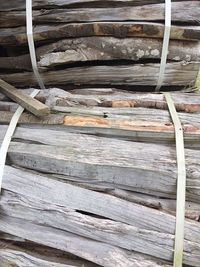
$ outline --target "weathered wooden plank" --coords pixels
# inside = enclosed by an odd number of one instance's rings
[[[25,266],[36,267],[34,266],[41,267],[50,267],[48,266],[55,267],[80,267],[80,265],[64,264],[47,260],[41,259],[38,257],[36,257],[23,251],[16,250],[12,249],[8,249],[6,248],[4,249],[0,249],[0,267],[4,267],[21,266]]]
[[[80,22],[103,21],[137,21],[141,20],[146,21],[157,21],[164,20],[164,4],[154,4],[152,5],[140,6],[134,7],[126,6],[122,8],[111,8],[107,7],[101,8],[91,8],[63,9],[37,10],[33,11],[33,18],[34,24],[49,23],[53,23],[58,22],[62,23],[67,22]],[[198,1],[183,1],[181,2],[172,2],[172,22],[177,22],[192,23],[194,24],[199,20],[200,6]],[[11,11],[7,13],[5,12],[0,12],[0,27],[10,27],[25,26],[25,11]]]
[[[101,266],[78,257],[72,254],[56,249],[45,246],[32,242],[26,240],[21,238],[16,238],[15,236],[4,233],[1,232],[0,239],[1,239],[0,252],[1,256],[1,260],[7,261],[10,260],[12,264],[17,261],[20,267],[25,267],[29,266],[24,263],[27,256],[27,260],[31,260],[35,263],[36,260],[38,264],[49,262],[50,266],[56,267],[52,264],[63,264],[68,266],[79,267],[87,266],[88,267],[97,267]],[[26,263],[31,265],[31,262]],[[20,260],[22,265],[19,264]],[[4,237],[8,237],[5,240]],[[10,267],[14,265],[9,265],[8,265]],[[39,265],[39,266],[43,267],[43,265]],[[33,267],[38,266],[37,264]],[[0,265],[1,263],[3,261],[0,261]],[[0,267],[5,267],[4,265],[2,266]]]
[[[35,170],[39,170],[47,173],[60,174],[64,175],[63,179],[71,179],[76,181],[101,183],[103,182],[119,188],[148,193],[152,195],[174,197],[176,193],[176,186],[177,172],[175,147],[156,144],[139,143],[85,135],[57,131],[26,129],[31,134],[24,134],[22,139],[47,145],[42,145],[19,143],[12,142],[8,151],[9,159],[13,164],[23,167]],[[198,203],[200,193],[198,188],[199,182],[196,177],[199,175],[198,168],[199,153],[194,150],[186,149],[187,183],[187,195],[190,200],[195,199]],[[139,181],[138,182],[138,177],[142,177]]]
[[[109,61],[114,60],[131,60],[135,61],[147,59],[160,59],[162,48],[162,40],[149,38],[125,38],[121,39],[112,37],[83,37],[85,38],[67,39],[63,40],[47,45],[42,46],[36,49],[36,52],[38,60],[38,66],[43,72],[45,68],[51,68],[58,65],[68,64],[76,62],[99,61],[105,60]],[[200,46],[199,42],[177,41],[171,40],[168,55],[169,60],[190,62],[191,61],[200,61],[199,50],[200,50]],[[30,54],[13,57],[0,57],[1,69],[13,69],[30,70],[31,66],[30,55]]]
[[[81,214],[75,211],[66,210],[65,208],[56,206],[56,205],[43,202],[33,198],[24,198],[23,196],[7,192],[4,192],[1,203],[3,211],[3,214],[25,220],[34,221],[34,223],[53,227],[57,229],[63,230],[98,241],[103,242],[132,251],[136,251],[166,260],[172,261],[173,255],[173,251],[174,235],[159,233],[155,231],[147,231],[143,229],[139,229],[129,225],[121,223],[103,219],[94,218],[90,216]],[[185,240],[184,262],[190,265],[194,264],[194,266],[198,265],[200,259],[197,258],[200,251],[200,245],[196,243]],[[196,251],[194,253],[190,251]]]
[[[176,214],[176,200],[172,199],[164,198],[158,198],[157,196],[153,196],[135,192],[131,192],[126,190],[118,189],[112,189],[107,191],[110,194],[123,199],[142,205],[162,211],[164,211],[171,214],[175,216]],[[185,210],[185,214],[186,218],[194,220],[199,221],[200,217],[200,205],[197,203],[186,201]]]
[[[97,110],[95,115],[90,115],[93,111],[88,112],[84,110],[73,108],[64,109],[66,113],[62,115],[62,113],[56,115],[52,114],[42,119],[35,119],[35,117],[28,114],[23,114],[19,121],[20,124],[26,124],[30,129],[32,123],[38,129],[40,124],[43,129],[45,125],[54,125],[61,126],[60,130],[77,133],[85,133],[96,134],[113,138],[136,141],[154,143],[167,143],[173,146],[175,138],[174,132],[174,128],[169,117],[168,112],[160,112],[158,117],[157,112],[149,109],[149,116],[141,115],[148,111],[147,109],[133,109],[132,113],[122,115],[112,114],[106,111]],[[200,142],[200,135],[199,114],[193,114],[193,116],[188,116],[185,114],[179,113],[181,118],[184,131],[185,147],[198,149]],[[0,122],[5,124],[9,123],[13,113],[5,112],[0,112],[1,116]],[[0,126],[0,138],[3,138],[4,127]]]
[[[124,86],[128,85],[133,86],[139,85],[154,86],[157,84],[158,75],[160,64],[136,64],[134,65],[108,66],[91,66],[87,67],[67,68],[63,70],[59,70],[46,72],[41,75],[46,86],[47,85],[53,85],[72,84],[76,85],[80,84],[85,85],[111,85],[109,86],[120,85]],[[199,67],[199,63],[191,63],[184,65],[181,63],[168,63],[166,67],[165,78],[164,76],[163,86],[185,86],[192,83],[196,78],[198,71]],[[37,85],[37,82],[34,76],[31,72],[22,72],[24,73],[5,74],[1,74],[0,78],[4,78],[4,80],[8,82],[17,86],[22,86],[24,87]]]
[[[53,40],[65,38],[84,37],[97,36],[111,36],[120,38],[131,37],[144,37],[159,38],[163,38],[164,30],[164,25],[160,23],[140,22],[129,22],[102,22],[80,23],[73,23],[58,25],[54,24],[46,25],[36,25],[34,28],[34,40],[36,43],[40,42],[44,43]],[[1,29],[0,36],[0,42],[2,46],[16,46],[23,45],[27,44],[27,40],[26,31],[25,27],[21,26],[22,27],[10,28],[5,28]],[[171,31],[170,38],[177,40],[187,40],[200,41],[200,26],[172,26]]]
[[[20,105],[35,115],[41,117],[49,114],[50,112],[50,108],[37,100],[28,95],[27,95],[22,92],[18,91],[15,87],[0,79],[0,85],[1,91],[14,101],[15,101]]]
[[[109,0],[105,2],[103,2],[100,0],[68,0],[67,2],[63,0],[34,0],[33,3],[33,7],[34,9],[49,8],[51,9],[57,7],[65,7],[76,6],[81,7],[79,6],[86,7],[92,6],[99,7],[105,7],[109,6],[113,7],[118,6],[133,6],[149,4],[153,4],[157,3],[164,2],[164,0]],[[17,3],[13,0],[10,0],[9,3],[5,2],[2,2],[0,8],[1,11],[20,10],[24,10],[25,8],[25,4],[23,0],[18,0]],[[178,0],[178,1],[185,1],[183,0]],[[172,0],[174,1],[173,2],[177,1],[177,0]]]
[[[125,250],[112,246],[108,244],[94,241],[69,233],[65,231],[61,231],[54,228],[39,225],[23,220],[23,229],[21,226],[22,220],[10,217],[2,216],[0,220],[1,222],[0,229],[6,232],[13,233],[17,233],[17,235],[40,244],[55,248],[72,253],[81,257],[87,259],[100,265],[106,267],[115,267],[113,266],[121,267],[125,265],[128,266],[134,265],[140,267],[145,266],[143,267],[153,266],[157,267],[162,266],[169,267],[170,265],[164,263],[158,260],[158,263],[150,257],[140,254],[133,252],[128,252]]]
[[[66,209],[75,210],[104,217],[119,222],[131,225],[138,228],[174,235],[175,217],[166,213],[127,201],[112,196],[71,185],[43,175],[39,175],[29,172],[6,166],[3,182],[3,189],[22,195],[26,198],[35,198],[41,201],[65,207]],[[199,223],[190,220],[186,220],[185,227],[185,239],[198,244],[200,232],[199,229]],[[1,228],[0,230],[7,232]],[[1,226],[6,228],[6,226]]]
[[[20,116],[19,123],[24,124],[40,124],[45,125],[49,124],[54,125],[63,125],[64,114],[51,114],[42,118],[40,118],[28,113],[24,113]],[[14,113],[12,112],[8,112],[0,111],[0,122],[8,124],[11,120],[12,117]]]
[[[57,109],[63,109],[63,112],[70,112],[66,107],[74,107],[79,109],[71,109],[71,112],[81,115],[82,114],[93,114],[100,115],[101,111],[106,113],[106,115],[113,114],[123,115],[132,113],[134,116],[139,115],[137,111],[138,110],[143,119],[144,112],[140,109],[130,109],[132,107],[139,108],[137,107],[150,108],[149,113],[153,112],[152,117],[156,118],[154,109],[168,109],[164,94],[146,93],[136,93],[131,91],[121,90],[117,90],[113,88],[84,88],[67,91],[57,88],[51,88],[49,89],[41,90],[36,98],[51,107],[55,107]],[[184,123],[193,122],[192,118],[195,118],[195,115],[191,115],[188,113],[200,112],[200,102],[199,93],[170,92],[176,108],[178,112],[187,112],[184,117],[183,113],[179,114]],[[30,94],[33,89],[24,89],[20,91]],[[0,94],[0,101],[6,101],[7,99],[4,95]],[[88,113],[89,109],[83,109],[83,107],[89,107],[92,113]],[[161,110],[163,119],[167,116]],[[95,108],[94,114],[93,112],[93,106],[101,106]],[[188,122],[187,118],[192,120]]]

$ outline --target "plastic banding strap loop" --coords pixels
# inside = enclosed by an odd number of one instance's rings
[[[34,42],[33,35],[32,15],[32,0],[26,0],[26,30],[28,43],[30,55],[33,71],[39,85],[41,89],[45,89],[45,87],[41,77],[38,70],[36,58]]]
[[[176,143],[177,165],[178,172],[177,183],[177,191],[176,214],[176,224],[175,237],[174,258],[173,267],[182,267],[183,257],[184,235],[185,208],[186,183],[186,171],[185,162],[184,143],[184,139],[182,126],[174,105],[173,101],[171,97],[170,93],[164,93],[165,99],[166,99],[171,116],[175,129]]]
[[[24,108],[20,106],[19,106],[13,116],[8,127],[3,141],[0,148],[0,191],[1,193],[2,181],[4,172],[4,168],[6,160],[7,152],[13,135],[17,125],[19,119],[24,110]],[[41,90],[35,89],[30,95],[31,97],[35,97],[39,92]]]
[[[160,92],[159,91],[163,83],[164,76],[166,67],[168,51],[170,37],[171,23],[171,0],[165,0],[165,23],[164,34],[162,50],[160,68],[159,75],[156,88],[155,89],[156,92]]]

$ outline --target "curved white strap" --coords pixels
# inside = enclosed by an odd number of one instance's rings
[[[166,99],[171,116],[175,128],[176,142],[177,164],[178,173],[177,182],[177,191],[176,214],[176,222],[175,239],[174,258],[173,267],[182,267],[183,256],[184,236],[184,227],[185,215],[186,181],[186,171],[185,160],[184,143],[184,139],[182,126],[174,105],[173,101],[170,94],[168,93],[164,93],[165,99]]]
[[[1,193],[2,182],[3,176],[7,153],[11,140],[17,125],[19,119],[24,110],[24,108],[20,106],[19,106],[13,116],[8,127],[3,141],[0,148],[0,191]],[[35,97],[39,92],[41,90],[35,89],[30,95],[31,97]]]
[[[164,75],[166,67],[168,51],[170,37],[171,23],[171,0],[165,0],[165,25],[163,42],[161,59],[159,75],[156,88],[155,89],[156,92],[160,92],[159,91],[163,83]]]
[[[26,0],[26,30],[28,43],[30,55],[33,71],[36,78],[41,89],[45,89],[45,87],[41,77],[39,73],[37,65],[35,49],[33,35],[32,17],[32,0]]]

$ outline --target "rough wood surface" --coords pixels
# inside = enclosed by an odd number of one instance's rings
[[[162,2],[163,4],[164,0],[115,0],[111,0],[104,2],[100,0],[68,0],[67,2],[63,0],[34,0],[33,3],[33,9],[49,8],[51,9],[57,7],[83,6],[86,7],[93,6],[97,7],[98,6],[102,7],[109,6],[113,7],[118,6],[133,6],[149,4],[154,4]],[[17,3],[14,0],[10,0],[9,3],[8,3],[4,1],[1,3],[0,10],[6,11],[9,10],[25,10],[25,4],[23,0],[18,0]],[[173,2],[179,1],[186,1],[184,0],[173,0]]]
[[[163,196],[174,198],[176,194],[176,181],[177,177],[176,156],[175,147],[156,144],[148,144],[124,141],[110,138],[105,138],[51,130],[23,129],[23,133],[16,138],[32,142],[32,145],[25,142],[12,142],[8,152],[9,160],[12,164],[31,169],[53,174],[63,175],[63,179],[87,183],[91,181],[91,183],[102,184],[112,188],[118,188],[127,189],[132,191],[145,192],[152,195]],[[199,202],[199,182],[197,178],[199,174],[198,168],[199,154],[194,150],[186,149],[187,185],[187,192],[188,200],[194,200]],[[139,181],[137,177],[142,177]]]
[[[3,93],[21,106],[35,115],[41,117],[49,114],[50,112],[50,108],[37,100],[28,95],[24,94],[23,92],[19,91],[13,86],[9,84],[1,79],[0,80],[0,86],[1,90]]]
[[[105,60],[109,61],[114,60],[131,60],[135,61],[147,59],[160,59],[162,48],[162,40],[147,38],[125,38],[121,39],[112,37],[85,37],[83,38],[66,39],[39,47],[36,50],[39,68],[42,70],[45,68],[51,68],[58,65],[68,64],[78,62],[82,62],[101,61]],[[172,40],[170,44],[168,56],[168,60],[180,61],[184,61],[188,62],[193,61],[200,61],[200,56],[199,54],[200,46],[199,42],[174,41]],[[32,66],[31,67],[30,54],[12,57],[0,57],[1,69],[12,69],[31,70]]]
[[[148,231],[127,225],[127,224],[102,219],[94,218],[93,217],[81,214],[75,211],[71,211],[55,205],[43,202],[42,203],[36,199],[27,199],[20,195],[5,192],[1,199],[2,201],[3,214],[25,220],[33,221],[37,224],[49,226],[95,240],[106,243],[132,251],[138,251],[149,255],[158,257],[165,260],[171,260],[173,256],[173,245],[174,239],[173,235],[165,234],[152,231]],[[197,254],[190,253],[191,250],[195,251],[200,251],[200,247],[197,243],[185,241],[185,263],[197,261]],[[139,248],[142,241],[143,247]],[[164,245],[162,244],[164,239],[165,241]],[[13,208],[13,203],[16,206]]]
[[[35,24],[61,22],[59,23],[68,22],[79,22],[102,21],[137,21],[141,20],[150,21],[157,21],[164,20],[164,4],[152,4],[154,5],[139,6],[135,7],[111,8],[107,7],[101,8],[90,8],[64,9],[36,10],[33,13],[33,20]],[[180,22],[189,23],[189,22],[194,24],[199,20],[200,6],[198,1],[184,1],[180,2],[172,2],[172,22]],[[0,13],[0,27],[10,27],[25,26],[25,11],[10,11],[9,13],[5,12]],[[106,2],[104,5],[106,6]]]
[[[13,235],[13,229],[15,229],[19,237],[25,238],[46,245],[48,243],[43,243],[44,237],[48,239],[46,231],[41,237],[41,231],[45,231],[51,226],[57,224],[56,228],[66,227],[67,231],[78,231],[79,234],[89,236],[93,239],[100,240],[105,230],[105,240],[101,244],[111,252],[112,245],[105,244],[119,242],[119,238],[114,238],[115,234],[120,236],[123,231],[122,239],[127,235],[131,238],[128,229],[132,229],[131,232],[134,236],[134,226],[136,231],[133,240],[129,243],[121,241],[119,247],[129,245],[134,246],[137,242],[136,236],[143,236],[147,243],[149,238],[153,238],[155,246],[157,244],[162,252],[162,241],[159,242],[156,236],[160,236],[163,241],[162,233],[166,233],[166,238],[169,238],[169,248],[173,243],[173,239],[175,218],[173,216],[148,208],[122,200],[114,197],[65,184],[64,183],[24,171],[6,167],[3,188],[14,193],[8,193],[9,203],[6,199],[6,190],[2,198],[2,212],[8,214],[12,214],[13,219],[2,215],[0,229]],[[198,233],[199,224],[194,222],[186,221],[185,261],[189,256],[191,260],[189,263],[193,266],[198,266],[197,260],[199,247],[198,240],[199,240]],[[84,242],[84,239],[70,234],[63,229],[60,233],[64,239],[68,236],[71,242],[67,248],[70,252],[71,246],[79,246],[80,242]],[[91,218],[90,215],[82,215],[77,213],[77,219],[73,210],[84,211],[126,223],[117,223],[101,218]],[[23,205],[26,205],[27,217],[35,224],[31,225],[23,219],[25,228],[18,227],[17,223],[21,221],[19,218],[25,216]],[[93,241],[85,240],[85,245],[83,251],[75,251],[75,254],[82,253],[81,257],[93,242],[96,248],[97,244]],[[32,208],[38,209],[38,214],[33,221],[31,213]],[[167,257],[166,244],[163,248],[163,257]],[[152,242],[149,243],[149,254],[153,253]],[[91,233],[91,228],[97,227],[95,236]],[[98,261],[102,250],[100,243],[99,251],[96,261]],[[52,238],[55,233],[59,234],[59,230],[51,230]],[[144,250],[143,245],[141,249],[138,242],[135,250]],[[38,226],[38,223],[44,223],[45,219],[47,228],[43,226]],[[59,238],[55,235],[51,242],[55,242]],[[190,248],[190,246],[195,255],[193,260]],[[123,211],[123,204],[126,209],[126,217]],[[106,266],[104,260],[102,259],[101,265]],[[12,201],[14,201],[16,209],[13,209]],[[82,229],[84,219],[87,223]],[[41,208],[46,204],[49,208]],[[31,190],[32,184],[37,185]],[[43,216],[39,210],[43,209]],[[91,225],[87,222],[91,219]],[[119,250],[119,256],[123,252]],[[88,253],[86,258],[90,260]],[[15,198],[19,194],[20,198]],[[115,229],[111,229],[116,224]],[[122,230],[123,226],[127,229]],[[57,246],[61,245],[60,241]],[[22,182],[23,186],[19,186]],[[31,236],[30,232],[34,233]],[[155,232],[153,235],[151,231]]]
[[[89,23],[74,23],[58,25],[53,24],[47,25],[36,25],[34,28],[34,40],[36,43],[54,40],[64,38],[79,37],[102,36],[111,36],[120,38],[131,37],[138,37],[163,38],[164,30],[164,25],[159,23],[141,22],[93,22]],[[21,26],[22,27],[10,28],[5,28],[1,29],[0,36],[0,42],[2,46],[16,46],[23,45],[27,44],[27,40],[26,31],[25,27]],[[171,31],[170,38],[178,40],[189,40],[200,41],[200,26],[172,26]]]
[[[108,85],[112,86],[117,85],[126,86],[124,85],[134,86],[138,85],[155,86],[157,82],[160,64],[137,64],[135,65],[124,65],[116,66],[118,65],[110,66],[92,66],[86,67],[66,68],[63,70],[59,70],[46,72],[41,75],[46,86],[47,85],[55,85],[72,84],[76,85],[80,84],[85,85]],[[186,64],[178,63],[168,63],[166,67],[165,75],[163,83],[163,86],[181,86],[185,86],[192,83],[190,81],[195,81],[198,71],[199,67],[199,63],[190,63]],[[16,86],[21,86],[25,87],[37,85],[37,82],[32,72],[22,72],[24,73],[1,74],[0,78],[2,78],[7,82],[15,85]]]

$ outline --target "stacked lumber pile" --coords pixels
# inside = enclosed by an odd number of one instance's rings
[[[134,266],[147,267],[172,266],[174,244],[177,172],[174,130],[164,96],[157,94],[134,94],[130,92],[113,89],[76,89],[68,92],[57,88],[41,90],[36,98],[51,107],[51,114],[41,119],[25,112],[22,116],[9,148],[4,174],[0,207],[0,266],[16,266],[95,267],[99,266],[114,267]],[[184,266],[199,267],[200,258],[200,152],[200,97],[196,94],[173,93],[172,96],[184,128],[187,177],[187,192],[184,252]],[[0,140],[2,140],[8,125],[17,105],[0,94]],[[29,93],[32,89],[22,90]]]
[[[105,87],[111,85],[136,89],[154,89],[157,83],[161,57],[164,28],[164,14],[165,6],[164,1],[153,0],[149,1],[112,0],[107,1],[91,0],[72,0],[68,1],[58,0],[33,0],[34,39],[36,46],[36,51],[39,68],[46,86],[59,86],[63,88],[82,87]],[[168,57],[163,86],[167,86],[170,90],[194,85],[199,67],[200,57],[200,28],[199,23],[200,5],[199,1],[182,1],[172,1],[172,24]],[[26,22],[25,1],[1,1],[0,10],[0,44],[1,48],[0,67],[1,71],[0,78],[16,86],[25,87],[36,86],[37,82],[33,75],[27,43],[25,20]]]

